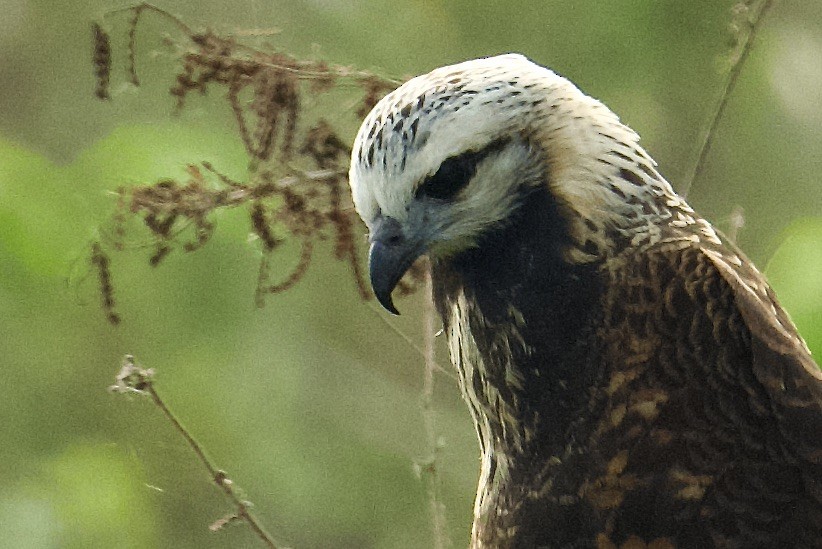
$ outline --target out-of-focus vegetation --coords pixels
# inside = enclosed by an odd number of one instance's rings
[[[276,537],[295,547],[427,547],[432,543],[424,490],[412,465],[429,457],[419,404],[423,360],[401,334],[420,342],[419,295],[399,303],[405,316],[390,320],[372,304],[361,302],[347,266],[320,252],[298,287],[269,297],[263,310],[253,306],[259,255],[244,211],[219,215],[213,239],[195,254],[172,253],[156,270],[148,266],[146,248],[113,255],[112,268],[123,323],[114,329],[100,311],[95,275],[87,265],[88,246],[115,207],[117,187],[186,176],[185,165],[207,160],[229,177],[244,178],[248,160],[231,114],[219,97],[190,98],[190,106],[176,117],[167,77],[173,67],[159,39],[175,29],[155,18],[140,28],[138,51],[143,87],[133,94],[118,73],[125,55],[123,34],[113,36],[115,62],[110,103],[95,100],[88,26],[112,3],[5,0],[0,25],[0,339],[4,395],[0,402],[0,479],[0,547],[254,547],[258,542],[247,528],[237,525],[215,535],[206,526],[231,509],[172,429],[147,400],[107,394],[122,355],[133,352],[144,365],[158,369],[158,388],[190,429],[256,505],[255,512]],[[284,51],[401,77],[472,57],[516,50],[557,70],[606,103],[643,136],[644,143],[676,188],[688,173],[726,68],[731,2],[526,2],[514,9],[500,2],[267,2],[247,0],[231,3],[210,1],[156,2],[195,27],[209,26],[228,33],[276,27],[282,32],[262,38]],[[719,130],[705,171],[688,195],[692,206],[726,230],[736,206],[745,212],[738,243],[764,270],[817,357],[822,355],[822,185],[822,1],[776,4],[766,21]],[[446,444],[439,458],[448,523],[456,547],[467,542],[477,463],[473,429],[451,378],[439,375],[435,401],[438,428]],[[350,98],[304,105],[322,111],[350,140],[357,126],[355,89]],[[281,269],[287,274],[300,252],[286,244]]]

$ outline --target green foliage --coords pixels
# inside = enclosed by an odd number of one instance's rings
[[[161,544],[157,534],[158,511],[151,494],[146,492],[146,479],[140,462],[131,458],[116,446],[85,441],[79,441],[64,448],[62,452],[44,464],[42,496],[50,502],[59,523],[72,526],[60,533],[60,542],[63,547],[149,547]]]
[[[157,410],[141,398],[125,401],[106,392],[125,353],[158,370],[157,386],[217,463],[229,471],[274,535],[295,547],[430,547],[424,490],[411,465],[427,458],[419,401],[422,358],[370,305],[361,302],[345,265],[329,259],[329,244],[294,290],[271,297],[262,311],[253,306],[260,251],[248,242],[248,216],[232,212],[219,216],[213,239],[197,254],[172,253],[157,270],[147,265],[151,242],[135,237],[130,250],[111,258],[123,323],[116,329],[105,323],[87,248],[116,205],[115,188],[185,174],[185,165],[207,160],[229,177],[244,177],[246,156],[231,115],[215,97],[190,98],[191,108],[175,118],[164,75],[173,66],[162,54],[154,65],[149,50],[165,51],[156,37],[173,29],[150,21],[138,57],[144,87],[138,94],[124,93],[122,73],[112,72],[111,103],[95,101],[87,25],[111,4],[27,1],[25,17],[10,7],[0,22],[4,99],[0,107],[0,298],[4,395],[0,401],[1,433],[0,547],[255,547],[258,541],[242,526],[211,534],[206,527],[231,509]],[[716,59],[725,55],[730,2],[530,2],[515,10],[500,2],[330,4],[249,0],[238,4],[212,1],[172,3],[187,23],[226,29],[280,27],[283,33],[267,38],[286,51],[307,52],[318,42],[327,60],[381,71],[390,76],[422,72],[444,63],[505,51],[520,51],[566,75],[613,108],[637,131],[674,186],[679,186],[694,159],[698,138],[720,85]],[[765,271],[816,357],[822,356],[822,199],[819,164],[812,152],[822,150],[819,103],[790,93],[792,89],[815,89],[802,78],[820,74],[817,56],[803,64],[783,44],[812,46],[822,31],[821,3],[777,3],[735,91],[704,173],[689,195],[692,206],[725,230],[733,207],[742,205],[746,217],[739,244]],[[442,454],[443,493],[454,546],[466,545],[476,478],[476,441],[469,418],[450,378],[439,376],[434,407],[446,444]],[[419,342],[418,301],[403,303],[404,317],[391,324]],[[329,106],[349,133],[356,128],[353,95]],[[294,246],[271,269],[286,274],[300,254]],[[115,66],[124,44],[112,43]]]

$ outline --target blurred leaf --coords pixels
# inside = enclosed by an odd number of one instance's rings
[[[61,197],[64,181],[59,180],[58,169],[46,159],[0,138],[0,188],[0,251],[18,260],[31,272],[42,274],[54,274],[64,258],[65,250],[76,242],[75,236],[69,231],[71,212]],[[54,230],[55,225],[63,227],[59,232]]]
[[[813,353],[818,363],[822,354],[822,217],[796,220],[784,231],[781,244],[767,265],[765,273],[778,295],[780,302],[788,312]]]
[[[96,547],[139,548],[157,546],[154,527],[156,506],[150,500],[163,496],[145,484],[142,472],[137,461],[128,458],[113,445],[103,445],[91,443],[79,443],[69,447],[45,466],[48,472],[49,484],[44,487],[61,525],[61,547]]]
[[[6,495],[0,502],[0,523],[3,527],[0,537],[0,549],[43,549],[59,547],[60,531],[53,507],[49,501],[44,498],[32,497],[24,492],[32,490],[28,489]]]

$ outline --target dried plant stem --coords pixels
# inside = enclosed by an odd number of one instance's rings
[[[94,46],[93,62],[96,79],[96,84],[95,94],[99,99],[104,100],[110,99],[109,89],[111,68],[111,50],[110,37],[100,24],[93,22],[92,27]]]
[[[182,32],[188,35],[193,34],[193,29],[187,25],[178,17],[159,7],[147,2],[137,4],[110,10],[104,15],[112,15],[125,12],[134,12],[139,15],[143,11],[153,11],[173,22]]]
[[[424,426],[430,457],[421,469],[421,473],[425,481],[426,485],[433,536],[433,548],[442,549],[452,545],[448,536],[444,505],[441,500],[441,480],[439,472],[439,455],[442,445],[436,426],[435,411],[433,405],[435,374],[438,368],[435,355],[436,314],[433,303],[432,294],[433,288],[430,271],[430,267],[426,266],[425,272],[426,290],[425,294],[423,316],[424,366],[423,384],[421,395],[421,403]]]
[[[91,262],[96,268],[99,282],[102,307],[110,323],[115,326],[119,324],[120,318],[115,309],[116,302],[115,302],[109,258],[104,252],[99,242],[94,241],[92,245]]]
[[[323,95],[344,84],[361,88],[358,113],[363,117],[385,92],[400,83],[368,72],[315,60],[301,59],[266,45],[260,48],[245,44],[233,36],[206,29],[194,29],[169,12],[150,3],[144,2],[103,14],[103,20],[128,15],[126,70],[128,80],[138,86],[137,62],[138,28],[147,15],[159,16],[175,26],[183,37],[166,37],[163,41],[178,64],[169,92],[180,110],[192,94],[203,95],[210,89],[221,88],[236,121],[239,135],[249,158],[248,176],[245,181],[234,180],[216,170],[208,161],[189,165],[186,179],[165,178],[120,190],[116,210],[112,216],[113,238],[107,239],[105,233],[94,252],[105,310],[112,325],[120,320],[113,310],[113,291],[109,269],[109,249],[123,250],[125,220],[138,217],[154,239],[149,264],[158,267],[175,249],[193,253],[209,241],[216,229],[216,211],[250,204],[249,219],[262,251],[255,299],[261,307],[267,295],[289,290],[303,278],[311,261],[315,241],[334,239],[333,258],[348,263],[361,298],[371,297],[355,245],[357,218],[347,192],[347,165],[352,153],[348,144],[325,118],[306,117],[306,97]],[[108,99],[111,70],[111,40],[102,24],[93,25],[93,60],[97,98]],[[279,243],[297,239],[302,245],[301,259],[280,284],[272,284],[268,277]],[[409,293],[413,286],[401,281],[399,289]],[[192,237],[186,241],[179,239],[184,233]]]
[[[387,328],[401,339],[408,347],[408,348],[425,360],[425,350],[416,343],[410,336],[390,322],[384,314],[384,309],[370,301],[366,303],[374,314],[375,318],[381,321]],[[444,375],[456,383],[458,380],[455,374],[438,363],[435,365],[437,374]]]
[[[250,509],[247,501],[240,499],[235,490],[233,483],[224,471],[217,469],[205,453],[200,445],[180,422],[174,414],[160,397],[150,382],[145,390],[156,405],[184,438],[208,472],[213,481],[220,487],[229,499],[233,502],[237,509],[237,515],[244,520],[260,539],[270,548],[276,549],[277,545],[259,522]]]
[[[121,369],[116,378],[117,383],[109,388],[113,391],[121,393],[135,393],[148,395],[185,440],[208,472],[210,477],[232,502],[236,508],[236,513],[220,519],[213,524],[211,529],[216,530],[234,520],[243,520],[264,543],[268,547],[272,549],[279,547],[251,511],[249,502],[240,498],[238,494],[239,489],[227,475],[225,471],[218,469],[208,457],[202,447],[184,426],[158,394],[153,384],[154,374],[154,369],[144,369],[136,364],[132,355],[126,355]]]
[[[703,136],[699,154],[689,177],[685,179],[685,184],[681,191],[683,198],[687,196],[695,181],[700,175],[704,167],[708,155],[711,149],[719,123],[727,106],[731,94],[737,82],[743,67],[753,47],[756,36],[774,0],[763,0],[758,8],[749,19],[749,29],[739,48],[738,53],[732,63],[712,116],[711,121]]]

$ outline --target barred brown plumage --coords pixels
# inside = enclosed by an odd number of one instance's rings
[[[482,456],[472,535],[472,547],[822,547],[822,373],[758,270],[675,193],[638,142],[638,137],[602,104],[586,96],[565,79],[515,54],[447,66],[413,79],[382,99],[364,121],[353,148],[350,178],[356,208],[371,231],[370,274],[376,297],[392,311],[391,291],[413,260],[424,253],[431,258],[435,302],[444,324],[462,392],[476,425]]]

